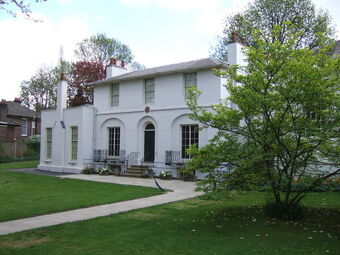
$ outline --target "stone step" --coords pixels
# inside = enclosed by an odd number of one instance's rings
[[[126,173],[121,173],[121,176],[132,177],[141,177],[143,176],[139,173],[134,173],[124,172]]]

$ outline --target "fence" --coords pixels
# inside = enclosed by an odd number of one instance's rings
[[[10,142],[12,143],[1,142],[0,145],[1,146],[3,147],[3,151],[1,153],[0,157],[23,157],[27,151],[28,148],[26,144],[20,141],[16,142]]]

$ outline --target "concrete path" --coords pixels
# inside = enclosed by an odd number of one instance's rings
[[[17,232],[71,222],[75,222],[118,213],[173,202],[191,198],[192,198],[202,194],[194,191],[195,183],[191,182],[185,182],[178,180],[157,180],[163,189],[172,190],[174,192],[168,192],[164,194],[150,197],[137,199],[92,207],[39,216],[0,223],[0,235],[4,235]],[[147,179],[110,176],[88,175],[79,174],[75,175],[69,175],[57,176],[63,178],[77,179],[113,183],[128,185],[132,185],[152,187],[156,187],[153,179]]]

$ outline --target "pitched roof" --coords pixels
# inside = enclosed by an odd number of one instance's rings
[[[134,71],[119,75],[111,78],[98,81],[87,84],[90,85],[99,85],[114,82],[131,80],[151,77],[169,74],[176,73],[187,72],[199,70],[224,67],[228,66],[221,61],[211,58],[206,58],[202,59],[196,60],[167,65],[139,70]]]
[[[1,125],[4,126],[2,125],[9,126],[18,126],[22,125],[17,122],[9,119],[4,120],[6,121],[0,121],[0,127]]]
[[[24,106],[23,106],[19,103],[11,101],[7,101],[6,104],[7,104],[7,108],[8,110],[7,115],[14,116],[26,117],[31,118],[39,117],[39,114],[32,110]]]

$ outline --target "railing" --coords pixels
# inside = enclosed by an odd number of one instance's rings
[[[165,164],[168,165],[183,165],[183,162],[184,164],[186,160],[182,159],[182,156],[180,151],[165,151]]]
[[[138,158],[139,152],[130,152],[127,157],[124,158],[124,164],[122,165],[121,172],[124,173],[127,169],[131,167],[131,165],[137,165],[138,163]]]

